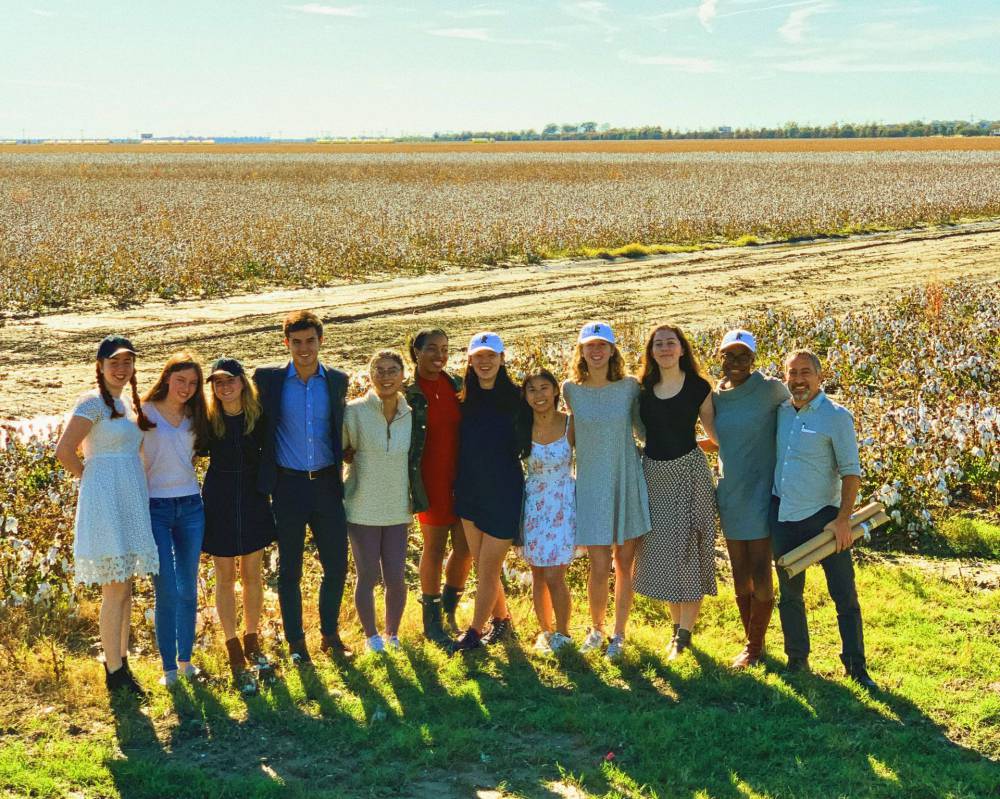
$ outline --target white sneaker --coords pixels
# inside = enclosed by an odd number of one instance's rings
[[[381,635],[376,634],[366,639],[365,646],[367,652],[378,653],[383,653],[385,650],[385,643]]]
[[[604,635],[599,631],[592,629],[590,629],[583,643],[580,647],[580,652],[584,653],[600,649],[604,642]]]
[[[397,635],[389,635],[385,641],[385,645],[390,649],[397,651],[401,649],[401,644],[399,639]]]
[[[533,645],[533,649],[538,652],[545,652],[549,651],[549,641],[552,634],[546,631],[541,631],[536,637]]]
[[[189,662],[183,668],[179,667],[176,673],[181,677],[194,681],[203,681],[203,670]]]
[[[555,631],[550,637],[548,641],[549,647],[551,652],[556,652],[563,647],[568,645],[571,646],[573,642],[571,638]]]
[[[621,658],[625,641],[623,635],[614,635],[609,641],[605,655],[608,660],[617,660]]]
[[[177,683],[179,678],[177,669],[175,669],[163,673],[158,682],[162,686],[168,687]]]

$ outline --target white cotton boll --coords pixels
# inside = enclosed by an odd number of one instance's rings
[[[143,617],[148,624],[153,624],[155,620],[155,614],[153,608],[149,608],[144,611]]]
[[[902,515],[899,510],[893,510],[890,515],[893,520],[895,524],[900,525],[902,520]]]

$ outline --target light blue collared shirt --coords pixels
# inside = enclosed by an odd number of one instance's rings
[[[336,463],[335,447],[331,432],[329,391],[324,367],[319,365],[317,372],[304,382],[299,378],[293,363],[289,363],[282,388],[280,413],[276,434],[276,451],[277,463],[285,468],[301,471],[316,471]]]
[[[840,507],[842,478],[851,475],[861,476],[859,453],[853,418],[849,410],[829,399],[821,389],[818,395],[797,412],[789,398],[778,408],[777,425],[777,457],[774,475],[773,493],[780,498],[778,521],[801,521],[827,506]]]

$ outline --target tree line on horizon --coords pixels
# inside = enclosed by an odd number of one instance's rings
[[[935,120],[930,122],[918,121],[895,123],[868,122],[862,123],[833,123],[826,125],[803,125],[791,120],[780,127],[737,128],[726,126],[693,130],[677,130],[660,126],[614,127],[607,123],[600,124],[590,121],[579,123],[547,124],[540,130],[435,132],[431,138],[435,141],[465,141],[483,139],[500,141],[708,139],[782,139],[805,138],[860,138],[1000,135],[1000,120]]]

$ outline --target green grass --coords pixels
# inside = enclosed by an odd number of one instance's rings
[[[871,564],[858,569],[871,671],[885,693],[871,699],[841,677],[835,614],[818,569],[809,572],[814,675],[779,677],[780,632],[776,619],[770,632],[768,667],[736,675],[725,666],[739,648],[736,611],[723,582],[720,597],[707,601],[691,653],[672,665],[662,656],[666,625],[658,605],[639,602],[627,657],[619,666],[573,652],[558,660],[529,652],[535,626],[524,596],[514,604],[521,631],[520,646],[453,659],[416,641],[417,603],[408,607],[403,652],[385,657],[360,656],[344,664],[318,659],[315,673],[299,673],[286,666],[285,678],[260,697],[244,701],[222,683],[155,690],[152,708],[108,710],[97,664],[84,655],[70,655],[68,681],[58,688],[46,679],[40,659],[3,678],[0,711],[0,796],[75,797],[473,797],[481,787],[499,791],[489,796],[726,797],[990,797],[1000,790],[1000,591],[974,591],[909,568]],[[134,667],[145,685],[155,684],[156,663],[145,657]],[[213,648],[201,658],[217,675],[225,672],[220,650]],[[581,637],[584,604],[580,596],[572,630]]]
[[[947,519],[940,525],[939,534],[945,548],[951,553],[959,556],[974,557],[1000,558],[1000,526],[981,519],[956,515]]]
[[[532,256],[530,262],[555,259],[595,259],[613,260],[621,258],[635,259],[658,255],[698,252],[733,247],[750,247],[769,244],[792,243],[828,239],[839,239],[857,235],[893,232],[901,228],[878,224],[856,224],[852,223],[836,229],[817,230],[807,235],[794,234],[766,236],[744,234],[732,239],[700,240],[688,243],[653,243],[633,242],[617,247],[580,247],[544,250]],[[917,228],[944,227],[986,221],[993,217],[975,216],[963,216],[918,224]]]

